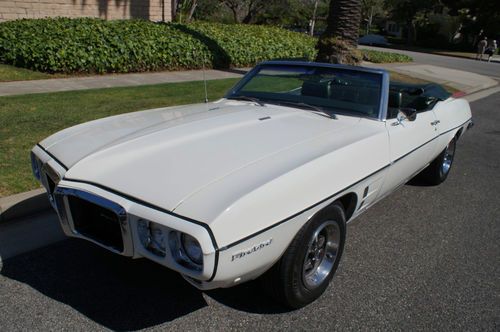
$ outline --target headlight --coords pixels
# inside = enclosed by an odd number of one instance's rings
[[[141,219],[137,222],[137,229],[139,238],[143,247],[152,253],[158,256],[165,257],[166,253],[166,235],[165,231],[161,225]]]
[[[31,152],[31,156],[30,154],[31,160],[32,170],[33,174],[37,180],[41,181],[41,177],[40,166],[37,158],[33,152]]]
[[[201,247],[197,240],[188,234],[182,233],[181,236],[181,245],[184,252],[189,259],[194,263],[198,265],[202,265],[203,261],[203,255]]]

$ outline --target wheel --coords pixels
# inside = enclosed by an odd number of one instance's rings
[[[437,185],[445,181],[450,171],[453,161],[455,153],[456,145],[456,138],[453,138],[448,144],[446,148],[431,162],[427,168],[423,170],[419,176],[419,180],[429,185]]]
[[[321,211],[302,227],[296,235],[282,257],[263,277],[264,285],[274,298],[286,306],[293,309],[300,308],[312,302],[322,295],[337,269],[343,250],[345,239],[345,216],[343,206],[337,202]]]

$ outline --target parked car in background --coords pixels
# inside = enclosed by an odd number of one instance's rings
[[[287,307],[299,308],[315,300],[325,291],[338,266],[346,241],[346,225],[374,204],[417,175],[428,184],[439,184],[447,178],[454,158],[456,143],[472,124],[470,106],[464,99],[454,99],[438,85],[421,85],[390,84],[389,73],[384,70],[305,62],[269,61],[256,66],[220,100],[212,103],[155,109],[105,118],[74,126],[52,135],[35,146],[31,155],[34,175],[44,185],[66,235],[88,240],[117,254],[135,258],[144,257],[180,273],[189,283],[202,290],[237,285],[261,276],[272,294]]]
[[[385,46],[389,46],[390,45],[385,37],[381,35],[371,34],[369,34],[359,38],[358,43],[362,45]]]

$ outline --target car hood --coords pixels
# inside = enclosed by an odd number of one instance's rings
[[[169,210],[174,210],[186,200],[208,187],[215,185],[228,176],[240,172],[246,176],[237,183],[225,184],[224,190],[238,193],[242,187],[254,186],[287,172],[328,151],[324,142],[331,141],[332,133],[342,137],[342,133],[361,122],[359,118],[341,116],[337,121],[308,111],[270,105],[263,107],[251,103],[223,100],[216,103],[159,109],[117,116],[91,122],[71,128],[46,139],[40,144],[68,167],[65,178],[95,183]]]

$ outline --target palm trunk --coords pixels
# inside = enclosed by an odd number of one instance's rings
[[[327,27],[317,44],[318,53],[316,61],[325,62],[357,64],[361,61],[361,56],[357,48],[361,15],[361,0],[330,0],[329,14],[327,20]]]

